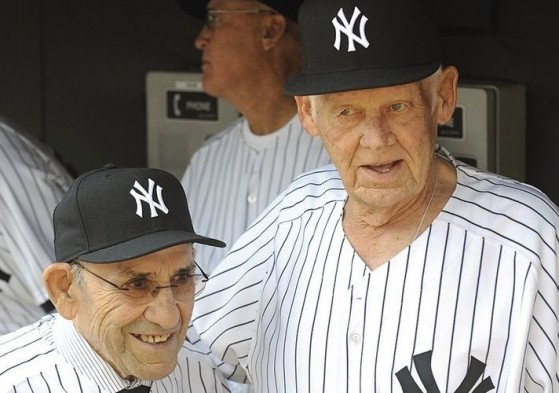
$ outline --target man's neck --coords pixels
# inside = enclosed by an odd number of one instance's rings
[[[265,105],[252,111],[248,111],[243,114],[248,122],[252,132],[257,135],[265,135],[270,134],[282,128],[286,124],[295,116],[297,112],[294,100],[290,97],[287,98],[289,99],[282,102],[277,102],[270,106],[266,107]]]
[[[236,91],[228,97],[225,97],[247,120],[253,133],[257,135],[266,135],[277,131],[296,115],[297,111],[296,103],[293,97],[284,95],[280,81],[260,79],[262,81],[259,85],[244,89],[240,89]]]

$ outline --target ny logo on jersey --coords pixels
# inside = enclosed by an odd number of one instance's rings
[[[156,188],[157,198],[157,202],[155,201],[153,195],[155,183],[152,179],[148,179],[148,190],[144,189],[136,180],[134,184],[134,188],[130,190],[130,194],[135,198],[136,202],[136,213],[139,217],[143,217],[142,201],[148,205],[150,210],[151,218],[158,217],[157,209],[166,214],[169,211],[164,202],[162,196],[162,189],[158,184]],[[139,192],[135,191],[138,190]]]
[[[484,378],[476,387],[475,384],[482,375],[485,369],[485,364],[471,356],[469,366],[465,376],[460,385],[455,391],[455,393],[485,393],[495,388],[490,377]],[[432,350],[424,353],[413,356],[413,362],[420,380],[427,393],[440,393],[431,368]],[[404,393],[422,393],[422,391],[412,376],[409,368],[405,367],[395,374],[398,379]]]
[[[337,16],[331,20],[336,30],[336,36],[334,46],[340,52],[341,44],[341,37],[342,33],[346,35],[348,39],[348,52],[352,52],[356,50],[355,46],[355,42],[360,43],[365,49],[370,45],[365,33],[365,26],[368,20],[368,18],[356,7],[355,7],[350,21],[348,21],[342,7],[338,12]],[[359,35],[355,35],[353,31],[357,20],[360,16]]]

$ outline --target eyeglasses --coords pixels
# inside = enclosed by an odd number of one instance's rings
[[[177,274],[173,275],[170,279],[170,285],[161,286],[156,282],[148,279],[142,276],[133,279],[120,286],[102,277],[90,270],[86,268],[76,260],[70,263],[82,269],[108,284],[114,288],[124,292],[129,297],[135,299],[141,303],[146,303],[152,300],[158,294],[160,289],[167,288],[171,288],[174,298],[179,301],[189,301],[194,299],[194,294],[202,289],[199,287],[201,283],[205,283],[208,279],[206,273],[194,262],[195,266],[199,269],[200,273],[192,274],[187,268]]]
[[[251,14],[270,13],[274,14],[277,12],[273,10],[263,9],[253,9],[239,10],[217,9],[209,9],[206,14],[205,25],[209,30],[213,30],[218,27],[220,21],[218,16],[221,14]]]

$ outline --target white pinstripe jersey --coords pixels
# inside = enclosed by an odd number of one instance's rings
[[[193,222],[195,231],[223,240],[229,248],[250,224],[266,207],[297,175],[331,162],[319,138],[313,138],[304,131],[296,115],[281,129],[269,135],[259,136],[252,133],[245,118],[241,118],[234,122],[226,129],[208,140],[194,155],[182,179],[191,212],[195,212]],[[222,260],[228,249],[196,245],[197,252],[196,259],[208,273]]]
[[[49,300],[42,282],[42,269],[54,260],[52,212],[71,182],[71,178],[45,146],[7,124],[0,117],[0,335],[31,323],[40,318],[46,312],[39,306]]]
[[[432,225],[411,244],[387,263],[372,271],[366,267],[345,236],[342,226],[343,207],[347,196],[335,167],[330,165],[299,177],[240,238],[224,261],[215,271],[197,302],[192,322],[202,338],[224,363],[220,366],[225,374],[238,380],[244,377],[238,362],[246,369],[257,393],[432,392],[559,392],[557,372],[558,315],[558,209],[548,198],[533,187],[472,168],[447,157],[456,165],[458,183],[455,191]]]
[[[0,393],[114,393],[126,388],[135,387],[141,384],[151,386],[151,393],[216,393],[228,391],[226,383],[212,365],[203,361],[208,357],[193,349],[186,356],[187,341],[179,354],[177,367],[173,373],[161,380],[155,382],[138,380],[131,383],[121,378],[87,343],[75,330],[72,323],[56,314],[44,317],[36,323],[0,337]]]

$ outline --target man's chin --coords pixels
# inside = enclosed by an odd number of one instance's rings
[[[147,380],[151,381],[163,379],[174,371],[177,361],[169,363],[161,363],[144,365],[138,368],[134,374],[135,377],[143,380]]]

